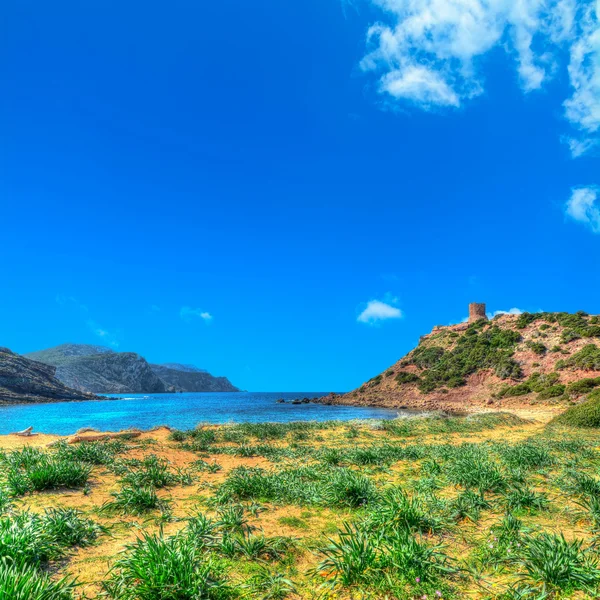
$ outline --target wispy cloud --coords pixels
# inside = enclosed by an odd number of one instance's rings
[[[565,214],[570,218],[587,226],[595,233],[600,233],[600,208],[597,203],[598,197],[598,188],[594,187],[579,187],[572,189],[571,195],[565,206]]]
[[[94,320],[90,318],[88,306],[81,302],[76,297],[62,294],[57,294],[54,299],[58,305],[80,316],[78,318],[84,319],[87,327],[92,333],[101,339],[104,343],[116,348],[119,346],[119,332],[112,332],[101,326]]]
[[[120,343],[118,338],[118,334],[110,331],[102,327],[92,320],[88,320],[86,323],[89,329],[106,344],[114,348],[119,347]]]
[[[203,321],[208,324],[213,320],[212,314],[199,308],[192,308],[188,306],[185,306],[180,309],[180,315],[181,319],[187,322],[190,322],[195,319],[199,319]]]
[[[357,322],[374,325],[386,320],[403,318],[402,311],[391,303],[387,303],[379,300],[370,300],[357,318]]]
[[[564,102],[564,114],[575,130],[572,143],[568,142],[574,157],[588,151],[596,144],[600,123],[600,6],[593,0],[522,0],[518,2],[497,0],[370,0],[383,10],[383,21],[370,26],[367,36],[369,51],[360,64],[363,71],[379,73],[379,92],[396,104],[411,104],[426,110],[438,108],[455,109],[465,105],[470,99],[485,92],[481,57],[496,48],[503,48],[514,60],[521,87],[525,94],[541,89],[556,73],[560,58],[569,55],[568,72],[572,93]]]

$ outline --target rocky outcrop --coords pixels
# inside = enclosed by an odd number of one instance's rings
[[[150,365],[155,374],[168,386],[172,387],[175,391],[188,392],[233,392],[240,391],[225,377],[216,377],[207,372],[196,369],[187,365],[178,365],[175,363],[168,363],[168,365],[158,365],[154,364]],[[183,369],[177,367],[184,367]]]
[[[123,393],[159,393],[168,391],[168,387],[153,371],[147,361],[137,354],[126,352],[120,353],[98,346],[65,344],[46,350],[32,353],[26,356],[56,367],[56,377],[66,385],[78,390],[96,393],[116,394]]]
[[[88,392],[113,394],[124,393],[158,393],[178,391],[187,392],[230,392],[239,390],[224,377],[214,377],[209,373],[193,366],[174,363],[169,363],[162,365],[151,365],[142,357],[136,353],[119,352],[100,346],[80,344],[64,344],[53,348],[27,354],[28,358],[56,367],[56,377],[69,387]]]
[[[55,367],[31,360],[17,354],[6,348],[0,348],[0,404],[52,402],[61,401],[77,401],[99,399],[93,394],[85,393],[68,387],[55,377]]]

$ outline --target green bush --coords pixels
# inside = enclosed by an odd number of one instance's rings
[[[600,389],[589,395],[588,400],[581,404],[569,408],[564,412],[553,419],[552,423],[575,427],[584,427],[595,428],[600,427]]]
[[[543,343],[539,342],[536,342],[531,341],[527,342],[527,347],[529,347],[534,353],[538,355],[542,355],[546,353],[547,349],[547,348]]]
[[[585,346],[578,352],[572,355],[566,362],[567,366],[575,367],[584,370],[600,370],[600,348],[592,343]]]
[[[564,343],[569,343],[573,341],[581,338],[581,335],[576,332],[576,331],[568,329],[569,330],[564,330],[561,334],[561,342]]]
[[[526,395],[532,392],[532,388],[528,382],[524,382],[513,386],[506,386],[500,389],[500,391],[495,395],[499,398],[514,397]]]
[[[408,383],[421,382],[420,377],[414,373],[400,371],[395,378],[395,381],[399,384],[404,384]]]
[[[574,382],[570,384],[567,389],[570,395],[574,396],[578,396],[583,395],[591,391],[600,384],[600,377],[595,378],[585,378]]]
[[[433,367],[440,361],[445,352],[443,348],[436,346],[418,346],[413,353],[411,359],[413,364],[414,364],[420,368],[425,369]]]
[[[552,386],[551,386],[544,390],[539,393],[537,397],[540,400],[550,399],[562,396],[565,393],[566,387],[564,384],[557,384]]]

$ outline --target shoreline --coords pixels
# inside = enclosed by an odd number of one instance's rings
[[[118,434],[135,434],[145,436],[164,431],[169,432],[180,430],[168,424],[164,423],[145,429],[132,427],[115,430],[101,430],[91,427],[84,427],[67,434],[34,431],[32,436],[19,436],[13,432],[0,434],[0,448],[23,445],[31,445],[40,446],[62,440],[66,440],[76,436],[84,441],[86,437],[107,436]],[[502,410],[486,407],[476,407],[477,410],[463,413],[437,410],[417,412],[403,416],[399,415],[388,420],[401,419],[408,419],[431,418],[438,416],[449,419],[489,414],[505,413],[512,414],[524,420],[543,425],[547,424],[562,411],[560,409],[547,407],[536,409],[521,407]],[[355,419],[341,420],[337,419],[325,420],[306,419],[281,422],[267,420],[247,422],[247,421],[215,423],[198,422],[194,428],[199,426],[209,429],[218,429],[247,423],[260,424],[309,423],[359,423],[363,424],[368,421],[379,421],[383,419],[375,417],[359,417]],[[13,440],[12,444],[5,445],[6,439]]]

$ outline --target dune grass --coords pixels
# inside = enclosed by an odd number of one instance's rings
[[[135,440],[8,450],[0,455],[0,590],[0,598],[43,600],[80,600],[97,597],[115,600],[278,599],[438,599],[595,598],[600,596],[600,570],[597,540],[600,532],[600,432],[530,422],[508,414],[492,414],[448,419],[441,416],[383,421],[205,426],[186,432],[152,432]]]

